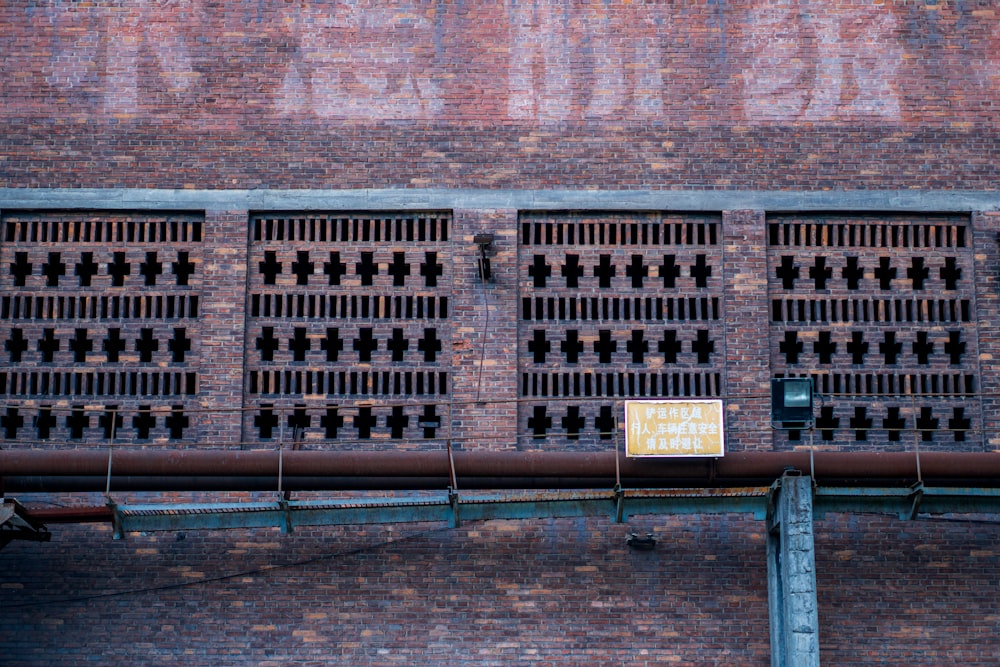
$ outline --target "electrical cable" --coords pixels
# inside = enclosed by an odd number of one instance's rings
[[[446,527],[422,530],[396,539],[332,554],[282,564],[266,566],[244,571],[189,581],[185,581],[142,588],[63,598],[4,605],[4,609],[24,609],[60,605],[74,604],[96,600],[182,589],[246,577],[266,575],[276,570],[285,570],[375,551],[410,540],[450,530]]]

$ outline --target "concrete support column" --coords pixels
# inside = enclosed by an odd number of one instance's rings
[[[248,212],[207,210],[205,215],[203,267],[199,267],[202,273],[203,297],[201,320],[200,400],[203,411],[200,422],[202,446],[237,447],[242,440],[243,378],[247,292]]]
[[[771,430],[759,428],[769,421],[769,388],[770,368],[769,345],[769,310],[767,288],[767,239],[765,215],[763,211],[739,210],[723,212],[724,271],[725,291],[724,313],[725,321],[725,388],[727,411],[727,451],[768,450],[772,448]]]
[[[454,209],[453,262],[453,321],[452,438],[456,449],[515,449],[517,435],[517,315],[518,311],[517,290],[517,211],[513,209],[483,210]],[[492,279],[484,284],[479,275],[479,249],[475,238],[481,235],[493,235],[493,241],[487,249]]]
[[[771,667],[819,667],[819,655],[817,592],[813,531],[812,482],[811,477],[786,474],[776,484],[768,514],[767,529],[769,608],[772,655]]]

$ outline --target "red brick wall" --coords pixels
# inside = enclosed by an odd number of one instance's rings
[[[15,559],[18,578],[0,589],[6,612],[18,615],[20,633],[5,640],[9,665],[39,664],[44,656],[74,665],[95,654],[107,665],[127,658],[153,664],[235,664],[456,665],[534,664],[560,666],[591,664],[694,665],[714,661],[745,665],[767,665],[767,610],[763,534],[735,541],[728,534],[754,528],[757,524],[733,516],[695,521],[636,521],[662,539],[658,552],[634,551],[625,546],[626,527],[595,520],[542,520],[529,523],[500,521],[453,530],[434,527],[302,531],[291,540],[265,532],[153,537],[136,536],[122,543],[89,528],[68,529],[49,548],[54,560]],[[22,546],[9,553],[27,555]]]
[[[782,188],[991,188],[995,184],[999,33],[993,3],[846,2],[809,5],[757,1],[685,3],[496,2],[220,3],[40,3],[16,0],[0,9],[5,38],[5,75],[0,81],[4,185],[35,186],[253,187],[447,187]]]
[[[0,185],[7,187],[649,189],[995,189],[1000,156],[994,110],[1000,98],[998,14],[988,2],[697,3],[471,2],[302,3],[162,2],[39,3],[17,0],[0,6],[4,58],[0,83]],[[52,544],[15,543],[0,552],[0,661],[10,665],[76,664],[92,658],[106,664],[516,664],[765,665],[769,663],[763,524],[740,518],[639,518],[622,527],[602,520],[493,522],[453,529],[415,527],[301,531],[286,537],[270,531],[136,535],[115,543],[105,528],[56,526]],[[1000,568],[995,523],[921,522],[856,516],[823,519],[816,531],[822,653],[825,664],[995,664],[1000,653],[996,585]],[[520,298],[535,289],[527,270],[540,250],[522,241],[520,223],[536,217],[571,221],[686,215],[677,212],[543,215],[504,209],[451,211],[450,320],[441,327],[452,401],[451,434],[463,448],[511,448],[529,428],[517,370],[534,366]],[[770,300],[783,293],[777,270],[785,254],[800,266],[802,299],[845,298],[851,287],[804,287],[818,254],[839,270],[846,253],[772,243],[763,211],[724,212],[715,246],[675,253],[686,269],[704,253],[715,271],[711,285],[680,284],[683,297],[719,296],[723,318],[705,326],[718,346],[710,364],[740,408],[731,412],[729,445],[736,450],[804,446],[764,428],[768,377],[802,370],[768,340],[793,330],[811,346],[822,327],[774,320]],[[197,260],[204,301],[198,322],[197,394],[183,399],[200,445],[262,444],[253,415],[195,413],[244,399],[259,333],[246,298],[259,262],[245,211],[206,212]],[[997,249],[995,215],[975,214],[956,223],[969,226],[970,245],[953,255],[965,273],[959,296],[971,301],[971,321],[959,323],[977,391],[996,394]],[[474,234],[493,232],[495,285],[483,290],[471,259]],[[992,434],[1000,420],[995,398],[974,406],[935,398],[950,418],[958,406]],[[863,258],[870,282],[879,257],[925,257],[935,279],[950,252],[892,252],[879,246]],[[583,258],[614,255],[620,278],[635,253],[648,265],[654,251],[608,243]],[[649,528],[661,538],[656,552],[626,550],[625,533]],[[855,440],[851,410],[839,415],[844,440],[820,445],[877,448],[889,442]],[[562,412],[548,440],[525,439],[527,448],[582,446],[566,438]],[[45,364],[33,356],[44,325],[30,321],[31,344],[22,363],[0,350],[5,366]],[[948,331],[905,325],[906,355],[922,329],[942,352]],[[371,446],[394,447],[384,411]],[[283,241],[275,248],[288,270],[303,249]],[[987,448],[978,435],[960,444],[937,435],[934,447]],[[351,252],[379,252],[385,269],[395,248],[353,244]],[[303,322],[281,321],[281,354]],[[396,323],[377,332],[384,344],[393,327],[422,335],[424,325]],[[22,251],[46,253],[90,251],[68,244]],[[894,326],[864,322],[865,335],[881,337]],[[39,396],[31,395],[22,435],[30,431]],[[81,288],[67,284],[32,290],[70,295]],[[884,216],[857,214],[851,224],[882,224]],[[480,377],[499,407],[483,408]],[[61,322],[63,355],[76,326]],[[4,272],[18,245],[1,244]],[[615,371],[642,369],[623,355]],[[566,320],[544,325],[564,338]],[[95,411],[89,440],[102,440]],[[940,356],[930,365],[944,372],[950,361]],[[170,444],[162,414],[158,441]],[[564,283],[551,297],[575,295]],[[892,372],[874,361],[864,372]],[[809,214],[807,225],[831,218]]]
[[[830,516],[816,523],[815,534],[820,628],[821,660],[825,665],[898,664],[923,665],[966,664],[986,665],[995,663],[1000,652],[997,608],[998,586],[994,574],[1000,564],[1000,552],[997,547],[1000,530],[996,521],[931,518],[911,524],[887,517]]]
[[[103,664],[231,665],[318,664],[383,666],[403,664],[464,665],[533,664],[561,667],[623,663],[645,665],[769,665],[763,524],[726,515],[703,519],[634,517],[630,528],[598,520],[499,521],[456,529],[425,527],[302,530],[287,538],[269,531],[140,535],[112,542],[109,531],[86,527],[61,527],[50,545],[12,544],[0,554],[3,570],[0,597],[8,620],[0,633],[7,666],[77,664],[96,659]],[[996,604],[1000,566],[996,524],[937,521],[904,522],[889,518],[832,515],[816,523],[821,655],[824,665],[993,665],[1000,650]],[[649,529],[661,540],[654,552],[634,552],[623,545],[628,531]]]
[[[482,522],[455,529],[433,526],[298,530],[289,536],[275,530],[133,534],[116,543],[107,528],[55,526],[52,544],[14,543],[0,552],[0,602],[11,620],[0,628],[0,648],[11,665],[73,664],[95,654],[108,664],[199,664],[207,659],[233,665],[306,663],[311,660],[343,665],[534,663],[553,666],[631,662],[650,665],[769,664],[764,525],[746,517],[633,517],[626,526],[599,519]],[[987,392],[997,383],[990,365],[951,364],[943,336],[958,326],[968,344],[962,356],[992,351],[996,300],[988,293],[996,253],[988,216],[960,217],[815,214],[772,216],[750,211],[703,214],[549,214],[460,210],[441,218],[454,223],[440,257],[451,259],[434,294],[451,298],[448,318],[434,320],[452,360],[426,364],[453,374],[448,395],[434,399],[443,418],[434,438],[422,439],[413,414],[402,437],[391,434],[389,403],[411,408],[414,397],[366,396],[377,419],[370,435],[361,437],[347,396],[290,394],[278,421],[288,447],[291,412],[301,400],[310,419],[302,447],[442,447],[450,402],[453,444],[460,448],[591,449],[613,446],[596,436],[590,402],[577,396],[590,438],[571,439],[562,418],[567,404],[524,393],[523,376],[554,369],[621,374],[719,372],[728,407],[729,450],[805,446],[767,428],[767,378],[777,374],[923,372],[913,344],[922,330],[935,345],[925,371],[971,373]],[[998,652],[996,523],[839,516],[817,522],[821,653],[826,664],[939,664],[945,654],[969,665],[992,665]],[[191,412],[199,441],[170,441],[161,415],[153,438],[135,444],[275,447],[278,436],[262,437],[255,419],[263,414],[247,377],[262,367],[253,295],[419,295],[428,290],[423,280],[399,290],[387,270],[399,251],[410,265],[427,259],[414,244],[353,239],[354,221],[374,218],[416,222],[420,215],[346,214],[349,239],[336,247],[349,267],[340,287],[311,282],[303,289],[291,264],[327,260],[332,246],[275,233],[257,240],[249,213],[207,212],[197,265],[204,296],[200,319],[199,394],[190,400],[205,408],[250,407],[246,415]],[[892,299],[968,299],[971,320],[947,323],[856,319],[846,324],[775,318],[772,300],[882,299],[874,272],[882,255],[899,266]],[[916,436],[909,397],[870,395],[864,389],[825,400],[846,410],[830,442],[817,433],[816,446],[875,450],[913,448]],[[912,399],[943,414],[937,433],[920,448],[988,450],[992,442],[977,429],[997,423],[995,401],[956,401],[954,396],[919,395]],[[788,331],[809,343],[827,328],[871,337],[870,364],[852,365],[845,357],[825,366],[809,344],[793,364],[779,345]],[[270,317],[277,331],[280,372],[367,369],[347,342],[344,362],[324,363],[315,339],[301,362],[291,358],[294,327],[316,327],[308,316]],[[719,319],[625,319],[624,299],[719,298]],[[7,447],[37,445],[36,412],[47,397],[8,392],[0,421]],[[50,288],[37,265],[19,289],[9,274],[0,298],[85,295],[75,274]],[[76,244],[18,242],[16,233],[3,247],[5,267],[24,251],[34,265],[49,262],[49,251],[76,263]],[[619,299],[619,319],[577,320],[559,314],[558,299]],[[583,328],[586,344],[579,363],[568,363],[558,343],[539,364],[528,345],[538,328],[558,341]],[[20,362],[13,361],[10,332],[4,337],[4,372],[44,372],[49,365],[31,337]],[[481,286],[473,260],[476,233],[492,232],[494,284]],[[379,333],[379,359],[387,362],[386,334],[400,327],[414,346],[426,324],[395,316]],[[342,405],[346,422],[338,439],[325,438],[320,406],[331,399]],[[818,228],[850,238],[865,228],[868,242],[844,248],[812,244]],[[649,530],[661,540],[655,551],[643,554],[624,547],[627,532]],[[901,441],[890,441],[882,421],[893,404],[908,421]],[[904,341],[899,364],[887,365],[877,345],[889,331]],[[617,336],[617,350],[605,364],[591,349],[603,327]],[[859,442],[850,423],[855,405],[872,406],[873,423]],[[957,442],[947,415],[959,404],[976,430]],[[362,285],[357,269],[362,252],[378,253],[375,286]],[[534,437],[531,420],[543,405],[559,416],[544,437]],[[678,331],[678,360],[667,363],[655,342],[668,330]],[[570,226],[606,234],[604,244],[564,243]],[[102,503],[103,497],[20,496],[28,503]],[[92,414],[88,432],[69,446],[102,446],[99,414]],[[637,364],[626,346],[640,330],[651,344],[647,360]],[[904,275],[917,256],[930,268],[924,290]],[[523,299],[537,297],[555,318],[529,321]],[[567,286],[563,270],[573,254],[586,269],[576,287]],[[703,328],[717,347],[700,363],[693,334]],[[853,289],[841,269],[855,255],[864,276]],[[269,250],[282,265],[273,285],[262,284]],[[94,369],[114,370],[137,360],[109,362],[103,352],[88,361]],[[177,496],[124,494],[111,490],[116,499],[175,501]],[[616,269],[608,287],[599,286],[602,256]],[[829,285],[816,286],[819,257],[828,259]],[[342,326],[382,326],[380,319],[358,315]],[[14,406],[25,420],[15,439],[8,432]],[[672,288],[663,286],[668,255],[678,269]],[[258,219],[306,220],[309,215],[259,214]],[[713,271],[699,288],[699,255]],[[137,437],[129,420],[118,434],[119,442]],[[53,327],[70,338],[78,325],[59,321]],[[553,268],[544,288],[535,284],[543,265]],[[947,285],[949,257],[963,275]],[[101,414],[101,399],[73,399]],[[931,228],[964,244],[938,244]],[[798,267],[798,278],[786,289],[783,276]],[[929,246],[912,247],[916,228]],[[76,216],[39,214],[65,224]],[[7,212],[7,223],[31,217]]]
[[[777,376],[809,375],[824,398],[817,407],[817,445],[842,449],[911,450],[915,447],[982,450],[982,439],[967,437],[981,428],[975,404],[981,380],[975,320],[976,273],[973,269],[972,230],[968,216],[947,216],[793,214],[767,216],[771,371]],[[802,443],[794,432],[790,438],[776,436],[778,448]],[[935,438],[930,431],[948,424],[955,431]]]

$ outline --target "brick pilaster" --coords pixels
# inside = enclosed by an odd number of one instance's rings
[[[512,449],[516,446],[517,425],[517,212],[513,210],[460,210],[454,210],[454,229],[453,340],[452,437],[457,449]],[[477,247],[474,238],[477,234],[493,234],[494,240],[488,252],[493,280],[485,286],[479,277]]]
[[[206,211],[204,232],[203,305],[201,321],[202,347],[200,386],[202,417],[202,447],[237,447],[242,440],[240,411],[243,406],[243,377],[245,337],[247,254],[248,243],[247,228],[247,211]]]
[[[979,392],[981,396],[984,436],[975,435],[969,438],[981,441],[986,451],[1000,449],[1000,369],[994,361],[1000,358],[1000,324],[996,317],[1000,304],[1000,244],[997,239],[1000,232],[1000,212],[972,214],[972,233],[977,330],[979,339],[978,373],[980,378]]]
[[[772,445],[769,423],[769,370],[766,232],[765,217],[763,211],[726,211],[723,216],[724,238],[725,320],[725,393],[726,397],[727,449],[731,451],[770,449]]]

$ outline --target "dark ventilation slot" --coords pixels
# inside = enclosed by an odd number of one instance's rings
[[[618,221],[595,222],[521,221],[521,241],[522,245],[545,246],[618,245],[631,246],[687,245],[718,245],[718,223],[705,221],[691,222]]]
[[[282,218],[259,216],[254,218],[253,229],[253,241],[260,242],[337,243],[358,242],[366,243],[397,242],[423,242],[448,243],[450,218],[442,216],[396,217],[392,216],[332,217],[319,217],[315,216]]]
[[[948,224],[884,223],[770,222],[768,226],[768,238],[770,246],[890,248],[916,249],[935,248],[965,248],[967,244],[967,228],[963,225]]]
[[[522,374],[522,395],[530,397],[608,397],[713,396],[721,396],[721,373],[674,372],[670,373],[618,372],[599,373],[589,372],[536,373],[526,372]]]

